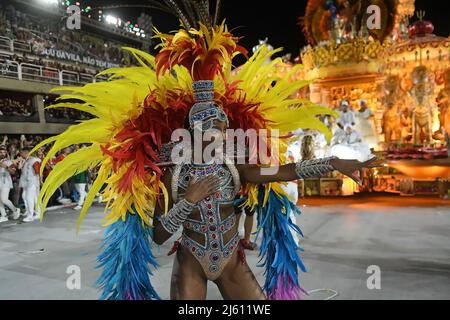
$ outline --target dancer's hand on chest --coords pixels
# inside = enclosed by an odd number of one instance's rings
[[[220,178],[215,175],[210,175],[202,179],[197,179],[196,177],[192,177],[186,190],[185,199],[189,202],[195,204],[211,195],[219,190],[220,186]]]

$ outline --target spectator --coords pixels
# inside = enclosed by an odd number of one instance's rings
[[[32,104],[31,98],[25,99],[18,97],[8,98],[0,96],[0,119],[4,117],[23,117],[28,118],[36,114],[36,110]]]
[[[48,137],[40,135],[25,135],[17,136],[13,135],[5,136],[0,141],[0,145],[4,145],[3,149],[12,151],[8,160],[13,164],[8,168],[12,183],[12,189],[10,189],[8,200],[2,203],[12,202],[15,207],[19,207],[23,203],[25,208],[29,208],[29,203],[37,200],[31,196],[39,192],[39,186],[35,183],[31,183],[32,188],[23,188],[28,184],[24,182],[28,180],[38,182],[32,179],[40,180],[38,176],[40,172],[40,162],[48,151],[51,146],[47,146],[46,149],[42,148],[35,154],[39,156],[29,156],[29,151],[36,145]],[[73,178],[58,189],[49,201],[49,205],[57,205],[62,204],[67,205],[71,205],[73,201],[77,201],[77,206],[73,209],[80,210],[86,198],[88,187],[88,181],[93,181],[91,175],[96,175],[95,170],[93,172],[89,171],[83,172]],[[42,178],[43,182],[51,172],[53,167],[71,153],[78,150],[79,146],[75,145],[65,149],[56,157],[49,160],[44,169]],[[22,215],[26,217],[25,223],[32,221],[30,215],[35,219],[38,217],[38,212],[33,211],[32,216],[30,210],[25,210]],[[12,212],[15,220],[20,214],[17,210]],[[37,163],[29,164],[30,159]],[[80,197],[75,197],[76,193]],[[37,188],[36,192],[32,191]],[[30,172],[30,164],[32,169]],[[13,210],[11,206],[8,207]]]
[[[72,182],[79,196],[78,200],[77,205],[74,209],[75,210],[81,210],[87,195],[86,188],[88,180],[88,173],[87,171],[83,171],[72,178]]]
[[[13,186],[11,175],[15,170],[14,163],[8,158],[7,150],[5,146],[0,146],[0,216],[0,222],[9,221],[6,213],[5,206],[7,206],[13,213],[13,219],[15,220],[20,217],[20,209],[15,207],[9,199],[9,193]]]
[[[66,204],[70,202],[71,191],[70,186],[68,181],[66,181],[61,185],[62,197],[62,198],[58,200],[61,204]],[[69,147],[63,149],[57,157],[51,163],[52,167],[53,167],[58,163],[65,159],[65,157],[72,153],[72,149]]]
[[[22,196],[23,201],[24,201],[27,214],[23,221],[26,222],[31,222],[39,218],[40,212],[39,208],[35,212],[35,208],[37,204],[40,187],[41,182],[39,174],[40,170],[40,165],[43,157],[43,153],[40,149],[37,153],[37,156],[30,156],[29,153],[32,149],[29,147],[25,147],[22,151],[21,156],[26,160],[23,166],[19,184],[19,186],[23,189]]]

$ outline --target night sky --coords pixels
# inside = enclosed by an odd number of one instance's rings
[[[261,39],[268,38],[271,45],[275,47],[284,47],[285,53],[290,52],[295,56],[299,53],[300,48],[304,46],[306,43],[300,28],[297,23],[297,18],[304,14],[307,0],[282,0],[272,1],[250,0],[223,0],[222,18],[226,18],[228,26],[233,29],[236,36],[243,36],[242,44],[250,50]],[[433,22],[435,26],[435,34],[446,37],[450,35],[450,23],[448,15],[449,0],[416,0],[416,10],[425,10],[426,14],[425,19]],[[161,31],[166,32],[178,28],[178,22],[176,18],[170,15],[153,10],[147,8],[146,12],[152,16],[154,25]],[[140,14],[141,9],[121,9],[114,12],[119,16],[135,18]],[[88,1],[93,4],[134,3],[145,3],[145,0],[139,1],[116,1]],[[414,16],[413,21],[417,20]]]

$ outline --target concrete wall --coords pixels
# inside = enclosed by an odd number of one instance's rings
[[[56,86],[45,83],[26,81],[22,81],[11,79],[4,78],[0,78],[0,90],[32,93],[41,94],[46,94],[50,93],[50,90]]]

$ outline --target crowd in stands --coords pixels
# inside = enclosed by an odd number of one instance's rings
[[[31,43],[33,53],[38,54],[45,48],[50,48],[70,51],[82,55],[86,55],[110,62],[119,63],[125,58],[124,53],[120,48],[122,45],[111,40],[112,39],[103,38],[98,35],[92,35],[85,32],[74,31],[66,29],[65,22],[60,19],[55,19],[49,18],[44,25],[39,18],[20,11],[10,4],[4,7],[0,6],[0,36],[5,36],[11,39]]]
[[[60,60],[56,61],[55,58],[47,55],[46,50],[52,49],[64,51],[75,54],[81,57],[87,57],[110,63],[117,65],[130,65],[131,56],[120,48],[125,45],[100,36],[74,30],[67,30],[63,20],[49,18],[44,25],[41,19],[22,12],[16,9],[12,4],[6,5],[0,3],[0,37],[6,37],[15,41],[21,41],[22,45],[19,49],[15,49],[14,53],[10,55],[4,54],[0,57],[0,68],[3,75],[13,68],[10,62],[35,64],[45,68],[70,71],[81,74],[95,75],[104,68],[92,65],[85,65],[81,62]],[[55,72],[49,69],[48,73]],[[15,70],[17,73],[17,66]]]
[[[27,80],[59,84],[59,75],[58,71],[65,71],[64,81],[71,80],[71,82],[64,82],[65,85],[84,84],[91,82],[95,75],[101,70],[80,65],[75,65],[68,63],[62,63],[58,61],[33,57],[24,53],[23,55],[11,54],[13,55],[3,54],[0,55],[0,76],[5,76],[11,78],[18,78],[18,65],[24,63],[27,65],[22,65],[22,79]],[[38,68],[42,66],[42,71]],[[67,77],[71,77],[68,80]]]
[[[87,120],[91,118],[92,117],[88,114],[84,112],[78,110],[67,108],[51,108],[53,109],[48,109],[45,111],[46,115],[46,118],[47,122],[72,123],[79,120]]]
[[[92,116],[85,112],[70,108],[51,108],[49,109],[45,109],[45,113],[46,121],[49,122],[68,123],[72,123],[79,120],[87,120],[92,118]],[[55,103],[56,96],[46,96],[44,99],[44,107],[47,107]]]
[[[39,210],[31,209],[29,207],[35,208],[40,186],[45,180],[53,169],[55,165],[61,161],[70,154],[85,146],[82,145],[76,145],[65,148],[49,161],[43,170],[43,175],[39,176],[41,162],[48,153],[50,146],[41,148],[33,154],[29,154],[32,148],[45,139],[48,136],[38,135],[0,135],[0,190],[3,195],[0,201],[0,222],[4,222],[11,219],[16,220],[23,218],[22,222],[30,222],[39,218]],[[61,205],[73,206],[75,210],[80,210],[87,194],[87,189],[95,174],[94,172],[82,172],[64,183],[55,193],[49,204],[50,206]],[[29,190],[29,184],[33,185],[34,180],[35,188]],[[24,183],[24,181],[32,181],[31,183]],[[35,179],[28,180],[30,177]]]
[[[30,121],[34,122],[39,120],[37,114],[37,110],[32,101],[32,97],[28,95],[13,94],[6,91],[0,91],[0,122],[19,122]],[[46,122],[53,123],[73,123],[80,120],[87,120],[92,118],[93,116],[85,112],[69,108],[51,108],[49,109],[45,109],[45,114]],[[44,107],[48,107],[50,105],[55,103],[56,96],[44,96]]]
[[[31,98],[19,100],[14,98],[2,97],[0,95],[0,121],[2,118],[17,117],[23,117],[28,118],[32,116],[36,113],[36,110],[32,103]]]

